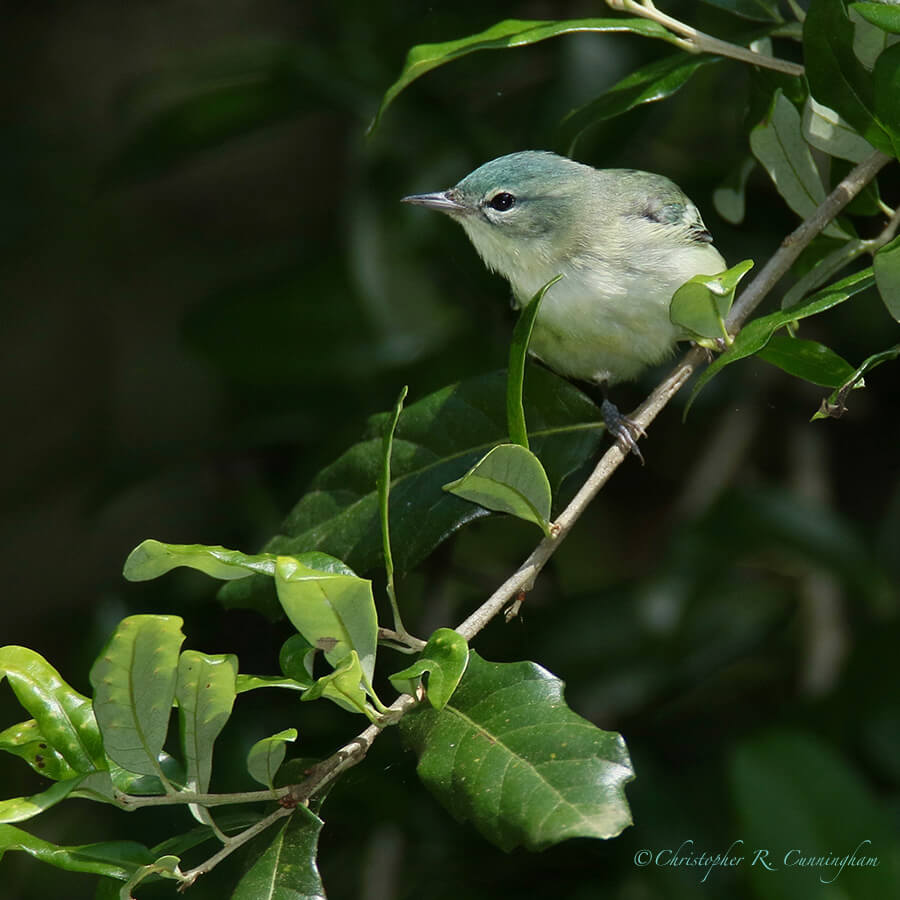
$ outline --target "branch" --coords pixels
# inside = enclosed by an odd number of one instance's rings
[[[759,53],[748,48],[721,40],[685,24],[659,11],[651,0],[606,0],[608,6],[615,10],[630,13],[657,22],[677,36],[672,42],[686,51],[697,54],[705,52],[734,59],[794,76],[801,76],[804,72],[804,67],[796,63]]]

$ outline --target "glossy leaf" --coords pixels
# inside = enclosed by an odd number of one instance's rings
[[[510,19],[502,21],[476,34],[450,41],[417,45],[410,49],[400,75],[385,93],[368,131],[370,135],[378,125],[383,114],[400,92],[424,74],[455,59],[480,50],[513,48],[532,44],[561,35],[580,32],[610,33],[627,32],[671,41],[671,36],[667,30],[656,23],[643,19],[611,18],[588,18],[557,21],[525,20]]]
[[[744,18],[757,21],[778,23],[782,21],[777,0],[701,0],[705,3],[726,10]]]
[[[256,781],[269,788],[274,787],[274,778],[284,759],[286,752],[286,743],[296,741],[298,734],[297,729],[289,728],[256,742],[251,748],[247,757],[247,768],[249,773]]]
[[[269,844],[244,875],[231,896],[231,900],[325,900],[325,893],[316,864],[318,835],[324,823],[311,811],[303,806],[298,806],[287,821],[280,826]]]
[[[427,672],[428,676],[426,691],[426,696],[433,709],[440,710],[444,708],[456,689],[468,665],[469,653],[468,645],[464,637],[452,629],[440,628],[431,635],[421,654],[421,658],[405,669],[389,677],[397,691],[411,693],[412,682],[417,681]]]
[[[509,441],[528,449],[529,443],[523,401],[524,379],[527,352],[536,318],[545,294],[563,275],[558,275],[540,288],[527,305],[521,310],[514,329],[510,347],[506,399]]]
[[[878,58],[874,68],[873,76],[875,91],[875,110],[891,136],[894,146],[893,153],[895,157],[900,156],[900,44],[896,44],[883,51]]]
[[[750,146],[755,156],[766,169],[779,192],[791,209],[803,218],[808,217],[825,198],[826,192],[801,129],[801,117],[797,110],[779,88],[776,92],[767,118],[750,132]],[[830,223],[822,233],[834,237],[849,237],[847,233],[835,223]]]
[[[537,457],[526,448],[518,444],[502,444],[492,449],[461,478],[444,486],[444,490],[494,511],[506,513],[538,525],[547,536],[550,532],[549,519],[552,499],[549,481]]]
[[[729,780],[740,833],[749,847],[771,848],[767,861],[778,869],[770,872],[761,866],[750,866],[750,879],[760,897],[796,898],[814,896],[814,892],[832,891],[836,897],[875,898],[891,896],[900,880],[900,858],[896,829],[891,827],[875,792],[854,769],[827,744],[809,734],[783,731],[771,733],[740,742],[729,763]],[[798,864],[799,857],[833,857],[836,861],[811,868]],[[840,864],[841,859],[853,855],[878,859],[877,865]],[[770,892],[774,875],[779,886],[777,894]]]
[[[136,615],[124,619],[91,669],[90,680],[94,690],[93,706],[102,735],[107,755],[123,768],[137,774],[162,776],[159,759],[166,736],[176,687],[179,649],[184,639],[181,629],[182,619],[176,616]]]
[[[811,93],[819,103],[835,111],[877,149],[887,153],[892,153],[891,141],[875,113],[874,92],[871,77],[855,54],[853,49],[854,29],[847,14],[843,0],[811,0],[803,26],[803,35],[805,70]]]
[[[381,470],[377,485],[379,514],[379,522],[382,540],[383,556],[386,578],[386,590],[391,605],[395,629],[402,634],[405,630],[398,605],[395,587],[394,570],[390,533],[390,515],[391,463],[393,451],[393,441],[397,425],[409,389],[405,385],[398,396],[392,416],[387,424],[383,437]]]
[[[878,58],[894,39],[887,32],[864,17],[850,4],[848,8],[848,16],[853,26],[853,51],[866,70],[871,72]],[[882,120],[882,124],[886,125],[890,124]]]
[[[851,126],[834,111],[816,101],[814,97],[808,96],[805,104],[802,119],[802,131],[807,142],[816,148],[832,156],[858,163],[864,160],[874,152],[874,148]]]
[[[401,738],[418,755],[418,776],[458,821],[471,822],[483,836],[507,852],[520,845],[536,851],[572,837],[611,838],[632,823],[623,786],[635,776],[621,735],[603,731],[570,710],[564,703],[562,681],[534,663],[491,664],[471,651],[468,669],[453,697],[441,711],[420,705],[400,721]]]
[[[883,301],[888,311],[894,319],[900,322],[900,236],[878,250],[873,259],[873,267],[876,285]]]
[[[313,669],[315,649],[302,635],[296,634],[288,638],[283,644],[279,652],[279,667],[284,675],[306,684],[311,684],[313,680]]]
[[[39,654],[28,648],[10,645],[0,648],[0,682],[5,676],[20,703],[34,719],[40,732],[75,773],[87,773],[106,769],[107,765],[99,730],[90,699],[76,691],[62,679],[57,670]]]
[[[0,823],[9,823],[23,821],[35,817],[63,800],[75,791],[90,775],[78,775],[73,778],[56,782],[42,792],[26,797],[18,797],[0,801]]]
[[[238,674],[236,681],[236,690],[238,694],[262,688],[282,688],[299,691],[303,691],[309,688],[313,682],[312,678],[308,676],[302,681],[286,676],[262,676],[243,674]]]
[[[442,389],[405,408],[398,422],[392,458],[391,521],[392,553],[398,572],[410,571],[440,543],[464,525],[487,514],[486,510],[443,491],[441,486],[461,476],[494,445],[507,440],[506,401],[506,372],[497,372]],[[281,533],[267,544],[266,550],[292,556],[315,548],[341,558],[356,571],[364,574],[379,569],[383,561],[375,484],[380,465],[385,414],[372,419],[368,436],[318,475],[310,488],[284,522]],[[603,427],[598,408],[574,386],[540,366],[531,365],[526,374],[524,403],[531,447],[542,462],[554,492],[565,477],[589,460],[602,439]],[[270,579],[256,576],[226,585],[220,594],[226,605],[275,607]]]
[[[825,345],[815,341],[800,339],[784,334],[773,334],[765,347],[758,351],[757,356],[781,369],[789,374],[814,384],[834,388],[843,384],[854,372],[853,366]]]
[[[900,6],[893,5],[883,2],[856,2],[850,4],[849,9],[855,12],[872,24],[890,33],[900,34]]]
[[[298,558],[280,557],[277,562],[275,581],[279,600],[290,621],[307,642],[321,650],[330,664],[335,668],[354,650],[357,654],[364,673],[370,683],[374,674],[378,624],[371,582],[351,573],[330,571],[309,565],[310,560],[317,564],[321,556],[311,558],[304,555]]]
[[[728,338],[725,320],[732,305],[736,288],[740,281],[754,265],[753,260],[745,260],[717,275],[695,275],[675,291],[670,304],[670,318],[672,322],[685,328],[692,334],[711,339]]]
[[[713,192],[713,203],[718,214],[729,223],[737,225],[744,221],[745,210],[745,197],[747,181],[757,162],[749,155],[728,176]]]
[[[849,378],[823,402],[812,420],[833,417],[840,417],[846,410],[846,399],[850,391],[863,385],[863,375],[885,362],[896,360],[900,355],[900,343],[893,347],[870,356],[865,360],[860,365]]]
[[[799,305],[751,320],[739,332],[732,345],[705,370],[697,380],[686,408],[685,415],[699,392],[724,367],[754,354],[765,347],[775,332],[793,322],[825,311],[843,302],[874,284],[874,277],[870,267],[844,279],[815,294]]]
[[[302,697],[302,701],[311,701],[323,697],[331,700],[343,709],[355,713],[360,713],[374,719],[376,712],[368,702],[368,697],[374,697],[371,685],[371,679],[367,677],[362,668],[357,652],[353,649],[332,672],[318,679],[314,684]]]
[[[76,777],[80,774],[68,764],[63,756],[51,745],[40,730],[36,720],[32,719],[11,726],[0,733],[0,749],[23,759],[39,774],[56,781],[64,780]]]
[[[130,552],[123,570],[124,577],[130,581],[141,581],[154,579],[176,567],[183,566],[198,570],[214,578],[225,580],[241,579],[256,573],[270,576],[274,574],[275,558],[273,554],[249,555],[219,546],[167,544],[148,538]]]
[[[231,714],[236,694],[237,657],[232,654],[208,655],[192,650],[182,652],[178,664],[177,681],[175,695],[179,710],[181,744],[186,765],[186,790],[199,793],[207,793],[212,769],[213,746]],[[208,822],[208,814],[192,805],[191,810],[199,822]]]
[[[0,857],[9,850],[26,852],[37,860],[67,871],[88,873],[124,881],[130,877],[136,869],[152,860],[152,856],[147,848],[140,844],[130,841],[115,841],[73,846],[64,846],[53,844],[10,825],[0,825]]]
[[[571,111],[560,123],[561,141],[570,156],[580,136],[594,124],[623,114],[640,105],[668,98],[686,84],[698,69],[719,61],[719,57],[687,54],[680,52],[647,64],[632,71],[598,97],[583,106]]]

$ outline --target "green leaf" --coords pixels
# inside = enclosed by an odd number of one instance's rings
[[[729,223],[737,225],[744,221],[745,209],[745,194],[747,181],[756,164],[755,158],[749,156],[744,158],[738,167],[732,171],[713,193],[713,203],[718,214]]]
[[[732,345],[708,367],[697,380],[686,407],[685,416],[701,390],[724,367],[754,354],[764,348],[775,332],[793,322],[825,311],[843,302],[874,284],[874,276],[870,267],[844,279],[815,294],[799,305],[752,320],[745,325],[737,335]]]
[[[93,706],[107,755],[124,769],[138,774],[158,776],[165,782],[159,759],[166,736],[175,693],[179,650],[185,636],[181,631],[182,619],[176,616],[136,615],[123,620],[90,671],[90,680],[94,690]]]
[[[302,697],[301,701],[311,701],[324,697],[331,700],[343,709],[355,713],[362,713],[374,721],[377,713],[368,702],[368,696],[377,701],[371,686],[371,679],[367,677],[362,668],[357,652],[353,649],[332,672],[318,679],[314,684]]]
[[[492,449],[462,477],[445,485],[444,489],[471,502],[495,511],[510,514],[539,526],[546,536],[550,534],[551,487],[539,459],[529,450],[518,444],[502,444]]]
[[[744,18],[756,21],[779,23],[783,21],[778,8],[778,0],[702,0],[708,4],[726,10]]]
[[[398,571],[407,572],[462,526],[487,514],[486,510],[443,491],[442,486],[476,463],[493,446],[507,440],[506,373],[501,371],[444,388],[406,407],[399,418],[392,454],[391,529],[393,560]],[[345,560],[355,571],[366,574],[381,568],[383,557],[375,485],[382,458],[382,437],[388,413],[372,419],[366,439],[354,446],[317,476],[311,487],[282,525],[282,533],[267,543],[266,551],[290,555],[318,549]],[[581,391],[539,365],[531,365],[525,380],[525,410],[532,450],[539,456],[555,492],[564,478],[591,459],[602,438],[603,428],[599,410]],[[275,606],[271,580],[259,576],[225,585],[220,594],[228,606]]]
[[[832,417],[840,417],[846,410],[846,398],[850,391],[863,385],[863,375],[885,362],[892,361],[900,357],[900,343],[893,347],[870,356],[865,360],[860,365],[846,381],[825,400],[823,400],[819,410],[812,418],[813,420]]]
[[[900,322],[900,237],[897,237],[880,249],[873,258],[873,267],[876,285],[883,301],[888,311],[894,319]]]
[[[89,773],[107,768],[102,741],[90,699],[76,691],[62,679],[57,670],[39,654],[28,648],[10,645],[0,648],[0,682],[5,676],[19,701],[34,719],[40,732],[51,746],[75,773]]]
[[[284,759],[286,752],[286,742],[295,742],[298,735],[297,729],[289,728],[256,742],[251,748],[247,757],[247,768],[250,775],[258,782],[269,788],[274,787],[274,778]]]
[[[249,555],[219,546],[166,544],[149,538],[135,548],[128,556],[123,571],[124,577],[130,581],[141,581],[154,579],[176,567],[184,566],[198,570],[214,578],[225,580],[245,578],[255,573],[274,575],[275,556],[271,554]]]
[[[871,72],[875,65],[876,61],[889,44],[896,40],[879,27],[874,25],[850,5],[848,15],[853,27],[853,51],[866,70]]]
[[[843,0],[811,0],[803,28],[805,69],[811,92],[819,103],[835,111],[875,148],[886,153],[892,153],[891,141],[875,113],[873,84],[870,75],[854,53],[854,29],[847,14]]]
[[[0,825],[0,859],[7,850],[16,850],[26,852],[37,860],[67,871],[89,873],[125,881],[141,866],[153,859],[149,850],[142,845],[131,841],[115,841],[73,846],[62,846],[48,842],[10,825]]]
[[[301,634],[295,634],[288,638],[283,644],[279,652],[279,667],[284,675],[308,685],[312,683],[315,649]]]
[[[23,759],[39,774],[56,781],[64,780],[76,777],[80,774],[68,764],[63,756],[51,745],[40,730],[36,720],[32,719],[11,726],[0,733],[0,749]]]
[[[507,407],[507,420],[510,442],[529,448],[527,428],[523,403],[524,375],[527,352],[536,318],[544,296],[549,288],[564,276],[558,275],[541,287],[525,307],[521,310],[514,329],[510,349],[509,358],[506,403]]]
[[[209,655],[188,649],[181,654],[178,664],[175,698],[178,702],[182,747],[186,765],[186,790],[199,793],[207,792],[211,776],[213,748],[216,739],[230,717],[236,694],[237,658],[234,654]],[[208,815],[191,805],[192,812],[201,823],[208,823]]]
[[[263,688],[282,688],[300,691],[306,690],[313,684],[313,680],[308,674],[304,680],[300,680],[286,676],[262,676],[243,674],[238,674],[236,681],[236,693],[242,693]]]
[[[472,651],[466,673],[450,702],[440,711],[421,705],[402,718],[399,726],[403,741],[419,755],[417,774],[458,821],[471,822],[485,838],[507,852],[520,845],[535,851],[573,837],[612,838],[632,823],[623,786],[635,776],[621,735],[602,731],[565,706],[562,681],[534,663],[489,663]]]
[[[705,55],[699,56],[680,52],[651,62],[634,70],[595,99],[567,114],[560,124],[561,144],[567,148],[567,153],[571,155],[580,136],[594,124],[623,114],[640,105],[665,99],[671,96],[687,83],[699,68],[721,61],[719,57]]]
[[[671,35],[663,26],[645,19],[617,19],[587,18],[557,21],[523,20],[510,19],[502,21],[477,34],[450,41],[417,45],[411,48],[398,78],[387,90],[368,130],[369,135],[376,129],[383,114],[399,93],[424,74],[455,59],[480,50],[513,48],[532,44],[560,35],[581,32],[611,33],[616,32],[628,32],[671,41]]]
[[[394,435],[408,390],[407,386],[404,386],[396,402],[393,414],[383,435],[381,472],[377,483],[380,527],[386,576],[386,589],[392,609],[395,629],[400,633],[405,633],[397,600],[394,579],[394,566],[391,546],[389,514],[389,502],[391,483],[391,463]]]
[[[716,275],[695,275],[676,291],[670,303],[670,318],[672,322],[685,328],[693,334],[709,339],[728,338],[728,333],[724,321],[731,308],[737,286],[746,273],[753,267],[754,261],[747,259]]]
[[[766,169],[779,192],[791,209],[804,219],[812,214],[826,196],[825,189],[801,129],[801,117],[797,110],[779,89],[775,93],[769,113],[765,120],[751,131],[750,146],[755,156]],[[835,237],[850,237],[847,233],[835,223],[830,223],[822,233]]]
[[[452,629],[440,628],[433,633],[422,651],[421,658],[405,669],[390,676],[390,681],[399,692],[408,692],[409,682],[414,679],[418,680],[423,674],[428,673],[426,696],[432,707],[438,711],[444,708],[456,689],[468,665],[469,653],[468,645],[464,637]]]
[[[321,554],[313,558],[303,554],[298,558],[278,557],[275,580],[279,601],[292,624],[310,644],[323,651],[325,657],[334,668],[354,651],[358,654],[361,667],[369,682],[373,679],[377,639],[377,615],[370,581],[352,574],[321,569]]]
[[[893,156],[900,156],[900,43],[885,50],[878,58],[874,68],[873,76],[875,91],[875,110],[889,132],[894,144]]]
[[[883,2],[856,2],[850,4],[849,9],[857,13],[869,22],[888,32],[900,34],[900,7]]]
[[[896,830],[890,826],[878,797],[853,768],[825,743],[801,732],[776,732],[741,742],[734,752],[729,765],[729,779],[740,832],[748,847],[769,848],[768,863],[778,869],[770,872],[761,866],[750,866],[751,885],[758,896],[775,900],[821,896],[830,890],[835,897],[872,898],[889,897],[900,881],[900,855]],[[841,864],[840,860],[852,854],[858,857],[877,857],[878,865]],[[799,857],[833,857],[836,862],[810,867],[799,864]]]
[[[271,842],[247,871],[232,894],[230,900],[325,900],[325,893],[316,864],[318,835],[324,823],[311,810],[299,805],[287,821],[278,830]]]
[[[854,372],[853,366],[825,345],[815,341],[801,339],[781,334],[773,334],[765,347],[758,351],[757,356],[781,369],[789,374],[814,384],[834,388],[843,384]]]
[[[38,815],[65,799],[80,787],[85,780],[93,776],[88,774],[82,774],[66,780],[56,782],[40,793],[27,797],[18,797],[0,801],[0,823],[6,823],[23,821]]]
[[[857,163],[861,162],[874,152],[872,145],[862,137],[843,119],[834,111],[816,101],[814,97],[807,96],[802,118],[802,132],[808,143],[829,155]]]

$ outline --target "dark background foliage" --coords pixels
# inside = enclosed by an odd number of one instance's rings
[[[371,139],[364,129],[412,44],[471,34],[505,17],[546,18],[607,14],[590,3],[237,2],[97,3],[7,8],[0,38],[0,263],[3,327],[2,642],[33,646],[85,693],[88,667],[117,620],[130,612],[175,612],[185,617],[189,645],[208,652],[238,652],[243,672],[273,672],[285,625],[217,605],[212,582],[178,572],[150,585],[126,585],[118,574],[127,552],[144,537],[255,549],[273,532],[315,473],[361,435],[366,417],[389,408],[404,383],[412,401],[445,384],[504,366],[512,319],[503,282],[487,275],[461,231],[442,218],[399,206],[403,194],[445,187],[486,159],[522,148],[559,148],[562,115],[670,47],[630,36],[569,36],[520,50],[475,54],[430,74],[401,95]],[[867,837],[884,860],[896,851],[900,803],[897,580],[900,538],[900,466],[896,366],[876,369],[842,421],[807,423],[824,394],[754,360],[730,369],[707,389],[683,425],[677,403],[655,424],[644,446],[647,467],[628,461],[544,573],[518,621],[492,625],[476,645],[491,660],[535,659],[566,680],[569,705],[601,726],[625,734],[639,777],[628,791],[637,825],[613,842],[574,841],[541,854],[504,856],[446,816],[420,785],[391,732],[334,790],[323,810],[322,871],[331,898],[556,896],[641,898],[777,896],[788,882],[717,871],[702,885],[696,870],[635,867],[634,852],[694,842],[697,849],[724,851],[731,842],[843,855]],[[745,157],[748,108],[758,117],[757,84],[738,63],[701,71],[680,94],[592,129],[576,147],[577,159],[600,166],[632,166],[667,173],[697,201],[727,260],[765,259],[796,222],[759,169],[750,179],[746,222],[733,227],[715,216],[711,192]],[[537,534],[523,523],[493,518],[473,524],[398,585],[409,623],[420,633],[459,621],[523,559]],[[242,759],[253,740],[298,724],[302,756],[326,755],[359,728],[345,714],[278,698],[237,712],[217,757],[224,788],[240,788]],[[182,825],[179,811],[129,817],[84,803],[35,822],[33,831],[63,844],[131,835],[150,844]],[[875,294],[816,320],[813,333],[855,363],[898,339]],[[838,791],[824,758],[872,801],[827,839],[779,813]],[[56,872],[11,853],[3,862],[8,897],[93,896],[92,879]],[[671,3],[666,9],[715,32],[733,25],[709,6]],[[39,780],[10,760],[2,767],[3,797],[39,789]],[[194,887],[191,896],[222,896],[227,870]],[[616,397],[624,409],[636,404],[659,371]],[[0,726],[22,718],[7,689],[2,688]],[[862,878],[851,896],[884,896]],[[796,787],[796,797],[770,787],[780,776]],[[821,888],[811,875],[790,896]],[[882,193],[895,204],[899,195],[887,176]],[[772,793],[746,791],[757,775]]]

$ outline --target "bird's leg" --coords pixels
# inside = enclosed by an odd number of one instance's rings
[[[644,460],[637,443],[639,438],[646,435],[643,428],[619,411],[617,407],[608,398],[608,384],[604,381],[598,384],[602,393],[601,414],[608,432],[613,440],[617,441],[625,450],[635,454],[643,466]]]

